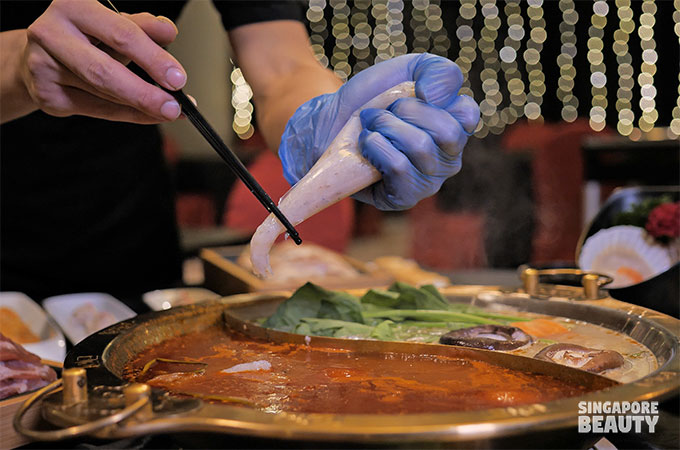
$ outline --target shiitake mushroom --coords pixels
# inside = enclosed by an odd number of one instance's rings
[[[528,344],[533,341],[532,337],[517,327],[488,324],[448,332],[440,337],[439,343],[443,344],[485,349],[492,350],[512,350]]]
[[[536,354],[534,358],[560,364],[594,373],[599,373],[610,369],[614,369],[622,366],[625,360],[621,354],[612,350],[605,350],[595,349],[569,343],[556,343],[546,347]]]

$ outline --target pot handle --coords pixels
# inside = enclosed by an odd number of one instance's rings
[[[525,292],[530,295],[537,295],[540,276],[559,276],[570,275],[581,276],[581,282],[584,288],[585,299],[592,300],[602,298],[599,291],[601,287],[613,282],[613,278],[607,275],[584,271],[576,268],[560,268],[544,269],[526,268],[521,273],[520,277],[522,281]]]
[[[14,416],[13,425],[16,431],[32,439],[42,441],[56,441],[91,434],[102,429],[119,423],[129,418],[146,406],[150,401],[148,396],[144,396],[133,402],[117,413],[91,422],[62,429],[45,431],[33,430],[22,425],[22,419],[26,412],[36,403],[48,394],[61,388],[63,383],[62,379],[58,379],[37,391],[23,403]]]

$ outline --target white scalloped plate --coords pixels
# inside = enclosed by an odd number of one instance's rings
[[[614,280],[607,288],[619,288],[633,285],[653,277],[665,271],[671,267],[672,261],[669,251],[666,247],[656,242],[643,228],[633,226],[623,225],[600,230],[584,242],[579,259],[579,266],[584,270],[600,273],[611,276]]]

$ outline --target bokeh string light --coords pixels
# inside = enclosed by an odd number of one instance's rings
[[[375,22],[373,38],[371,42],[376,54],[374,61],[375,63],[389,59],[390,49],[390,44],[387,23],[387,4],[386,0],[372,0],[371,11],[371,15]]]
[[[388,0],[387,5],[387,25],[389,48],[389,53],[390,57],[394,57],[406,54],[408,52],[406,42],[406,35],[404,32],[404,16],[403,12],[404,8],[404,0]]]
[[[484,18],[484,25],[481,31],[481,38],[478,43],[479,49],[482,55],[484,69],[480,73],[484,98],[480,103],[481,119],[483,123],[482,127],[477,131],[476,136],[485,137],[489,132],[500,133],[499,128],[502,132],[498,108],[503,100],[498,79],[500,64],[498,52],[495,43],[501,23],[498,7],[495,0],[480,0],[481,12]]]
[[[593,13],[591,17],[591,24],[588,30],[589,39],[587,44],[588,48],[587,56],[590,66],[590,79],[592,100],[589,114],[590,118],[589,122],[592,129],[596,131],[602,131],[606,125],[607,89],[606,84],[607,80],[606,69],[604,62],[604,44],[603,40],[604,36],[604,29],[607,23],[607,15],[609,11],[609,5],[603,0],[597,0],[592,5]]]
[[[657,8],[654,0],[644,0],[642,4],[642,13],[639,18],[640,24],[637,30],[640,39],[640,43],[642,54],[641,72],[638,76],[638,81],[641,97],[639,103],[640,108],[642,112],[638,122],[638,126],[642,132],[650,132],[658,118],[658,112],[656,109],[656,88],[654,85],[654,76],[656,73],[656,63],[658,59],[654,37],[654,33],[655,15]]]
[[[232,127],[237,136],[241,139],[248,139],[254,134],[254,128],[251,122],[254,110],[253,104],[251,102],[253,93],[239,68],[234,68],[231,73],[230,78],[232,85],[232,97],[231,101],[234,109],[234,113]]]
[[[568,122],[572,122],[576,120],[579,101],[572,91],[575,85],[576,69],[574,63],[574,59],[577,53],[575,27],[579,17],[573,0],[559,0],[559,8],[562,13],[562,20],[559,26],[561,46],[557,61],[560,72],[560,76],[558,80],[557,97],[562,103],[561,117]]]
[[[527,14],[529,18],[530,32],[528,41],[523,56],[528,77],[529,85],[526,104],[522,106],[524,115],[531,121],[543,122],[542,110],[543,96],[546,92],[545,77],[540,59],[543,45],[547,38],[547,34],[543,8],[543,0],[528,0]]]
[[[352,73],[355,74],[367,68],[371,65],[370,60],[371,53],[370,48],[370,42],[373,30],[368,21],[369,8],[371,4],[370,0],[355,0],[352,9],[352,13],[350,18],[350,22],[353,31],[352,40],[352,54],[356,60],[352,68]]]
[[[351,73],[351,67],[349,63],[350,48],[352,44],[352,38],[350,35],[349,22],[350,8],[345,0],[330,0],[329,3],[333,10],[333,14],[331,22],[332,28],[331,32],[334,38],[334,45],[330,60],[330,64],[338,77],[346,81]]]
[[[669,128],[669,138],[674,139],[680,136],[680,69],[678,72],[678,87],[677,91],[678,95],[675,106],[672,111],[672,119]],[[680,0],[674,0],[674,7],[675,9],[673,13],[674,30],[680,46]]]
[[[309,0],[308,8],[306,14],[307,20],[309,21],[310,31],[310,42],[316,58],[324,67],[328,67],[329,61],[325,53],[325,42],[329,36],[327,19],[326,21],[324,11],[326,7],[326,0]]]
[[[447,30],[444,26],[442,15],[442,10],[440,4],[440,0],[430,0],[429,4],[425,10],[426,20],[425,24],[427,29],[431,34],[433,43],[430,52],[436,55],[448,57],[448,55],[451,44]]]
[[[614,40],[612,45],[613,51],[616,56],[618,79],[618,85],[615,108],[617,113],[617,130],[621,135],[628,136],[632,133],[634,126],[634,122],[635,116],[632,107],[634,80],[634,68],[632,64],[632,56],[629,51],[629,36],[634,29],[633,14],[631,7],[631,0],[616,0],[615,4],[617,8],[617,16],[619,20],[619,25],[613,36]]]
[[[476,6],[476,0],[461,0],[458,17],[456,20],[456,30],[455,35],[459,42],[459,54],[455,61],[461,69],[464,78],[463,85],[460,90],[460,93],[473,97],[475,96],[471,88],[470,76],[469,75],[473,65],[477,57],[477,43],[473,26],[473,20],[477,13]],[[478,127],[478,131],[484,125],[481,121]]]
[[[506,126],[515,122],[522,112],[527,99],[525,91],[525,84],[522,79],[522,75],[518,68],[518,64],[517,60],[521,45],[522,40],[525,35],[524,20],[521,14],[521,9],[519,0],[507,0],[505,4],[504,10],[507,20],[507,37],[505,38],[504,45],[499,52],[499,56],[501,60],[501,67],[504,73],[507,89],[509,93],[509,104],[500,111],[499,118],[500,116],[499,132],[502,132]]]
[[[426,23],[427,18],[426,11],[430,3],[430,0],[413,0],[411,18],[409,24],[413,33],[412,52],[419,53],[428,52],[431,47],[431,33],[428,29]]]

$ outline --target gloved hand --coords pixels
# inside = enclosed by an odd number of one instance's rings
[[[429,54],[409,54],[380,63],[359,73],[342,86],[337,92],[317,97],[302,105],[288,122],[279,147],[279,154],[287,181],[292,185],[306,174],[347,121],[353,112],[378,94],[404,81],[415,81],[416,98],[399,99],[385,110],[367,109],[361,112],[360,117],[363,129],[359,137],[359,146],[363,155],[382,175],[382,180],[353,196],[382,210],[400,210],[412,207],[420,200],[436,193],[446,179],[460,171],[462,151],[469,135],[474,131],[479,119],[479,108],[472,98],[457,94],[462,84],[462,74],[457,65],[448,59]]]

